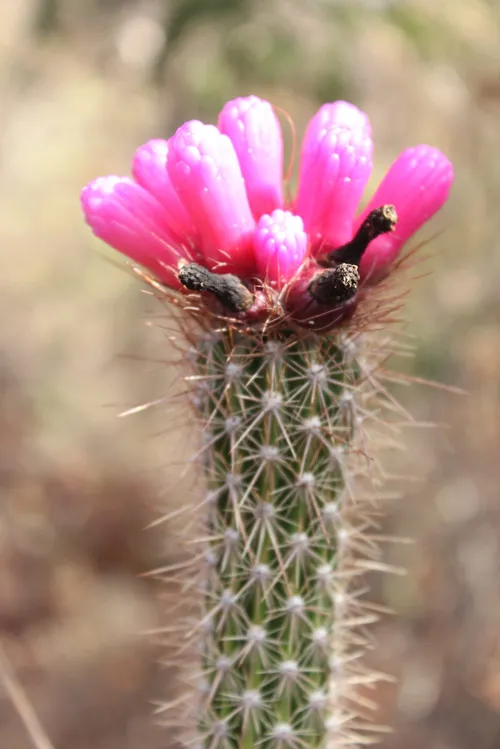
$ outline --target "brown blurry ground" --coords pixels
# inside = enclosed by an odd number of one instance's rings
[[[468,390],[468,396],[417,386],[395,389],[417,419],[444,427],[408,430],[403,436],[406,452],[388,460],[389,471],[418,474],[419,482],[398,482],[405,498],[387,508],[386,531],[415,539],[414,545],[389,545],[384,559],[409,568],[408,576],[373,578],[374,597],[396,610],[379,624],[373,664],[398,677],[398,684],[378,688],[379,719],[396,727],[382,745],[390,749],[500,749],[500,213],[500,7],[496,0],[310,0],[2,0],[0,7],[0,471],[0,634],[5,652],[56,749],[153,749],[171,746],[170,736],[150,719],[155,699],[168,693],[169,675],[147,633],[167,620],[158,586],[142,574],[176,555],[169,524],[145,530],[161,509],[175,506],[191,488],[190,477],[180,486],[173,481],[186,439],[165,408],[119,419],[120,410],[175,390],[175,374],[163,365],[165,342],[145,321],[160,312],[84,227],[78,204],[79,187],[98,174],[126,173],[135,146],[149,138],[168,135],[184,118],[214,119],[225,99],[252,92],[270,99],[293,116],[298,133],[321,101],[348,97],[371,114],[376,146],[376,179],[404,146],[427,141],[447,152],[456,165],[457,181],[450,203],[426,234],[428,260],[409,300],[407,334],[415,340],[416,356],[395,361],[394,368]],[[33,746],[6,694],[0,690],[0,748],[17,749]]]

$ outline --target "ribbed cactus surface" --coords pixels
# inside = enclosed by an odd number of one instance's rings
[[[349,580],[356,570],[348,565],[354,529],[349,524],[352,482],[358,460],[354,446],[362,409],[363,387],[353,341],[338,333],[323,338],[310,334],[252,334],[226,330],[204,334],[196,346],[196,373],[188,377],[204,429],[203,461],[208,489],[201,511],[202,589],[198,621],[191,626],[200,648],[198,723],[202,747],[235,747],[324,746],[327,734],[336,747],[353,741],[353,727],[349,712],[349,699],[355,679],[348,663],[355,656],[349,633],[356,621],[348,593]]]

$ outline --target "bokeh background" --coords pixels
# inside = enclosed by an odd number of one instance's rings
[[[0,0],[0,652],[23,687],[55,749],[156,749],[173,746],[170,735],[150,718],[155,701],[169,691],[169,670],[161,664],[163,652],[146,633],[167,620],[160,587],[144,573],[176,556],[169,523],[145,531],[161,510],[182,501],[190,482],[175,486],[176,465],[185,446],[181,422],[174,423],[164,407],[119,419],[121,410],[176,390],[164,339],[147,321],[164,314],[82,224],[78,199],[80,187],[98,174],[127,173],[134,147],[152,137],[166,137],[186,118],[213,120],[226,99],[255,92],[290,113],[300,136],[308,118],[322,102],[345,97],[366,110],[372,119],[376,149],[375,181],[403,147],[425,141],[439,147],[455,162],[457,178],[450,204],[421,236],[432,238],[406,307],[407,334],[415,340],[414,358],[394,360],[393,367],[467,391],[467,395],[415,385],[396,390],[407,408],[422,421],[442,426],[403,432],[404,453],[389,460],[388,471],[417,474],[419,481],[399,482],[404,499],[387,506],[386,532],[415,538],[414,545],[387,545],[385,561],[408,567],[408,575],[373,578],[373,598],[397,612],[378,624],[372,664],[399,679],[377,688],[378,720],[396,728],[381,744],[386,749],[500,749],[500,4],[495,0],[52,0]],[[34,747],[3,686],[0,690],[0,747],[7,749]]]

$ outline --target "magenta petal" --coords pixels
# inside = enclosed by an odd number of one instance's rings
[[[168,221],[174,233],[178,235],[179,239],[184,240],[195,237],[195,231],[190,217],[176,193],[169,176],[167,170],[168,141],[160,139],[153,139],[137,149],[132,164],[132,172],[137,182],[155,197],[161,204],[165,211],[165,217]]]
[[[316,142],[321,136],[321,132],[331,127],[343,127],[348,128],[354,131],[360,131],[367,138],[371,138],[371,128],[369,119],[366,114],[351,103],[340,100],[322,105],[310,121],[307,128],[304,141]]]
[[[259,221],[254,237],[254,248],[259,276],[271,285],[279,289],[293,277],[303,262],[307,251],[308,238],[304,230],[302,219],[290,212],[277,209],[270,215],[264,214]]]
[[[368,213],[375,208],[385,204],[394,204],[398,217],[398,221],[394,232],[379,237],[371,242],[364,254],[360,266],[361,275],[372,283],[384,276],[407,240],[444,205],[448,197],[454,176],[452,163],[438,150],[425,144],[405,150],[392,165],[366,208],[356,221],[355,229],[357,229]]]
[[[192,120],[181,126],[170,140],[167,161],[168,172],[177,193],[191,217],[199,238],[199,248],[209,269],[236,274],[247,277],[255,272],[252,237],[255,224],[248,202],[243,178],[236,154],[230,139],[213,126]]]
[[[302,149],[298,192],[294,211],[303,218],[305,227],[311,241],[313,253],[341,246],[352,239],[352,229],[355,213],[364,189],[372,171],[372,142],[359,114],[353,129],[345,127],[309,128]]]
[[[164,212],[160,204],[142,187],[127,177],[108,176],[98,178],[91,182],[82,190],[81,201],[87,222],[92,229],[95,235],[136,262],[151,270],[161,281],[173,287],[179,287],[177,276],[178,262],[183,259],[190,259],[188,253],[175,244],[175,240],[165,220]]]
[[[334,128],[346,128],[359,135],[361,139],[366,138],[371,140],[371,128],[368,116],[354,105],[344,101],[323,104],[308,123],[301,151],[301,169],[305,168],[309,158],[314,157],[314,147],[324,136],[327,129]]]
[[[282,185],[283,159],[283,144],[279,122],[270,103],[255,96],[250,96],[229,101],[220,112],[218,124],[220,131],[229,136],[236,152],[245,182],[247,194],[251,209],[256,220],[264,213],[270,213],[276,208],[280,208],[283,203]]]

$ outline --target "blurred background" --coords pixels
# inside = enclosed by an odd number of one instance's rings
[[[457,178],[450,203],[425,231],[427,261],[406,305],[407,331],[415,340],[416,355],[392,366],[466,390],[466,396],[420,386],[395,389],[407,408],[421,420],[439,422],[441,429],[414,429],[403,434],[406,452],[390,459],[388,471],[419,474],[420,482],[401,483],[404,499],[387,507],[386,532],[415,538],[415,544],[385,548],[385,560],[409,568],[408,576],[373,578],[374,598],[396,610],[377,627],[372,665],[397,677],[399,682],[377,688],[378,720],[396,728],[382,743],[383,749],[500,749],[500,5],[497,0],[19,0],[0,0],[0,639],[2,652],[57,749],[156,749],[173,746],[172,739],[149,718],[155,701],[169,692],[169,672],[161,665],[162,653],[145,633],[165,621],[160,587],[142,573],[175,557],[170,524],[144,531],[162,509],[174,506],[190,488],[171,482],[184,443],[162,408],[122,419],[120,411],[176,388],[163,337],[146,323],[162,312],[89,232],[79,212],[79,188],[98,174],[127,173],[134,147],[152,137],[168,137],[185,118],[214,121],[225,100],[254,92],[290,113],[299,135],[320,103],[346,97],[370,113],[376,147],[375,182],[402,148],[424,141],[437,146],[455,162]],[[27,749],[33,745],[4,689],[0,688],[1,749]]]

